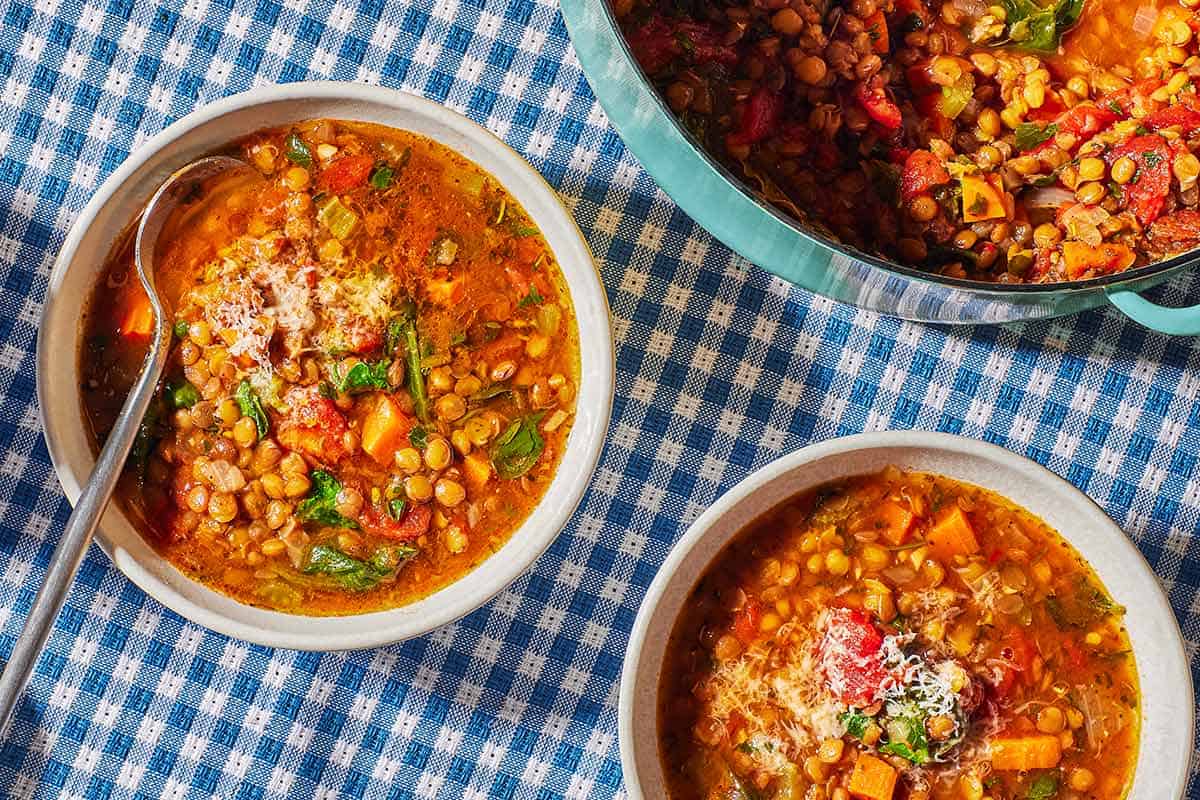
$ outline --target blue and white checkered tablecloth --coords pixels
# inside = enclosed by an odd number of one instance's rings
[[[698,228],[656,187],[623,146],[589,90],[553,0],[366,0],[358,5],[317,0],[171,0],[160,5],[132,0],[0,0],[0,601],[0,655],[9,653],[69,509],[54,477],[37,419],[33,390],[36,325],[53,256],[90,193],[142,140],[203,103],[257,84],[323,78],[381,83],[431,97],[480,121],[525,155],[558,188],[590,241],[608,288],[617,336],[617,398],[609,445],[585,501],[568,529],[529,573],[480,611],[427,637],[375,651],[315,655],[250,646],[192,625],[141,594],[93,548],[8,734],[0,739],[0,796],[114,798],[603,798],[623,795],[616,736],[617,684],[626,638],[643,593],[672,543],[707,504],[757,466],[816,439],[883,428],[941,429],[994,441],[1039,460],[1098,500],[1136,540],[1171,595],[1197,676],[1200,604],[1200,346],[1151,334],[1109,312],[1017,328],[942,329],[898,322],[815,297],[746,264]],[[1163,300],[1200,302],[1200,279],[1167,288]]]

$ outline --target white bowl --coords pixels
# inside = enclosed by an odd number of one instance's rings
[[[188,619],[224,634],[269,646],[318,650],[367,648],[393,642],[433,630],[478,608],[526,570],[563,529],[579,502],[600,455],[610,418],[614,373],[610,319],[604,288],[582,235],[552,189],[530,165],[491,133],[455,112],[415,96],[382,88],[351,83],[311,82],[259,88],[212,103],[179,120],[141,146],[102,185],[77,219],[54,265],[39,330],[37,357],[37,386],[40,412],[52,461],[68,499],[74,503],[95,462],[83,420],[78,363],[80,310],[103,265],[102,257],[166,176],[181,166],[255,130],[313,118],[333,118],[377,123],[422,134],[462,154],[499,180],[534,219],[558,259],[574,303],[579,332],[581,367],[576,419],[556,475],[542,501],[506,544],[467,576],[419,601],[399,609],[342,617],[302,617],[251,607],[209,589],[178,571],[150,547],[115,503],[109,507],[98,534],[99,543],[117,567],[152,597]]]
[[[1142,723],[1137,771],[1127,800],[1177,800],[1184,796],[1193,742],[1193,690],[1181,633],[1165,596],[1141,554],[1098,506],[1067,482],[1035,463],[994,445],[947,434],[917,432],[892,432],[855,435],[815,444],[781,458],[747,477],[702,514],[674,547],[647,592],[629,639],[619,694],[619,732],[622,766],[630,800],[666,797],[665,782],[659,756],[656,712],[658,684],[669,635],[686,599],[706,567],[732,537],[766,511],[798,493],[835,479],[876,472],[886,465],[936,473],[993,490],[1034,513],[1058,531],[1088,560],[1117,602],[1127,609],[1125,620],[1135,655],[1142,694]]]

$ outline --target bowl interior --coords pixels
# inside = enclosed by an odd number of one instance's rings
[[[52,273],[38,343],[39,404],[52,460],[68,498],[74,503],[95,462],[82,417],[77,353],[80,308],[104,264],[98,254],[106,254],[117,236],[169,173],[253,130],[321,117],[373,122],[422,134],[460,153],[499,180],[531,215],[556,255],[570,289],[579,330],[581,371],[576,420],[556,476],[542,501],[507,543],[464,579],[404,608],[346,617],[303,617],[245,606],[186,577],[153,551],[115,503],[107,511],[97,538],[117,566],[150,595],[187,618],[228,635],[271,646],[328,650],[375,646],[424,633],[461,616],[487,601],[528,567],[566,525],[598,460],[610,416],[613,376],[610,318],[602,285],[582,235],[552,189],[523,159],[484,129],[448,109],[407,94],[369,86],[334,83],[304,83],[258,89],[205,106],[154,137],[111,176],[81,214],[64,245]]]
[[[1192,687],[1179,629],[1164,595],[1143,557],[1102,510],[1074,487],[1038,465],[998,447],[950,435],[906,432],[851,436],[806,448],[776,461],[741,482],[698,519],[672,551],[647,594],[632,633],[623,674],[620,699],[620,740],[623,768],[632,798],[666,796],[659,757],[656,713],[658,683],[668,638],[687,596],[706,567],[732,537],[766,511],[794,495],[840,477],[876,472],[887,465],[937,473],[991,489],[1038,515],[1073,544],[1092,565],[1117,602],[1129,609],[1125,619],[1135,654],[1142,695],[1142,720],[1139,761],[1129,800],[1164,800],[1183,797],[1192,749]]]

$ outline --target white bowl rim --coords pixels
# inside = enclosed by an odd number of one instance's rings
[[[1144,614],[1168,620],[1176,636],[1153,653],[1155,662],[1169,662],[1171,673],[1181,681],[1177,689],[1193,699],[1178,711],[1187,718],[1174,728],[1187,734],[1177,745],[1180,757],[1173,775],[1159,777],[1159,786],[1172,794],[1155,795],[1155,800],[1182,800],[1187,788],[1194,751],[1195,698],[1191,672],[1179,626],[1166,595],[1144,556],[1098,504],[1063,478],[1030,459],[994,444],[948,433],[909,430],[860,433],[817,442],[787,454],[754,471],[720,497],[696,519],[672,547],[645,594],[628,639],[618,693],[618,733],[620,757],[628,800],[641,800],[645,797],[633,740],[638,730],[633,700],[648,630],[656,611],[679,566],[719,520],[758,489],[802,465],[828,457],[863,450],[886,448],[907,448],[945,451],[960,455],[985,458],[1026,474],[1028,478],[1090,503],[1118,535],[1111,537],[1114,548],[1142,573],[1153,604]],[[657,708],[649,711],[657,737]],[[828,480],[835,480],[848,475],[830,475]],[[1161,784],[1162,777],[1170,782],[1169,789]],[[1142,685],[1140,691],[1144,698],[1148,688]],[[1128,800],[1143,800],[1130,793]],[[1138,751],[1139,765],[1145,753]],[[1020,498],[1009,498],[1019,505]],[[1070,542],[1068,533],[1059,531]]]
[[[101,524],[95,539],[113,564],[148,595],[185,618],[221,634],[268,647],[320,651],[356,650],[391,644],[425,634],[461,618],[483,606],[529,569],[566,527],[583,498],[604,450],[615,387],[615,356],[607,294],[593,254],[575,220],[546,178],[497,135],[457,111],[412,93],[369,84],[338,81],[311,81],[260,86],[213,101],[190,112],[142,143],[110,174],[75,218],[52,267],[39,320],[35,373],[39,418],[51,460],[66,498],[74,506],[87,476],[76,475],[62,454],[62,423],[46,417],[48,393],[55,391],[43,377],[54,350],[42,332],[53,307],[66,301],[57,290],[93,220],[138,169],[185,134],[230,113],[270,103],[293,101],[356,101],[427,116],[446,129],[489,149],[488,156],[504,160],[508,168],[524,174],[548,200],[572,252],[583,256],[582,285],[568,285],[577,312],[584,293],[602,308],[603,329],[578,327],[581,352],[586,342],[605,345],[589,347],[589,355],[596,360],[595,379],[585,394],[596,404],[586,415],[578,411],[562,461],[575,445],[583,454],[579,467],[584,479],[564,482],[565,494],[553,508],[547,502],[551,489],[509,541],[538,534],[524,558],[506,563],[494,580],[485,583],[470,578],[501,554],[498,550],[459,578],[426,597],[400,608],[338,617],[310,617],[260,609],[291,621],[370,618],[380,622],[371,633],[326,631],[318,634],[278,630],[234,620],[188,599],[146,571],[115,557]],[[380,618],[402,613],[434,597],[446,598],[437,609],[389,625]],[[526,529],[536,513],[547,513],[537,531]],[[184,579],[224,597],[181,571]],[[491,175],[496,162],[477,165]],[[228,140],[252,131],[232,131]],[[581,385],[577,402],[584,400],[586,387]],[[107,514],[118,508],[113,502]]]

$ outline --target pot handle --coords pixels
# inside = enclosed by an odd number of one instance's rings
[[[1152,330],[1169,335],[1186,336],[1200,336],[1200,305],[1175,308],[1158,305],[1150,301],[1133,291],[1125,290],[1106,291],[1107,298],[1114,306],[1132,320]]]

